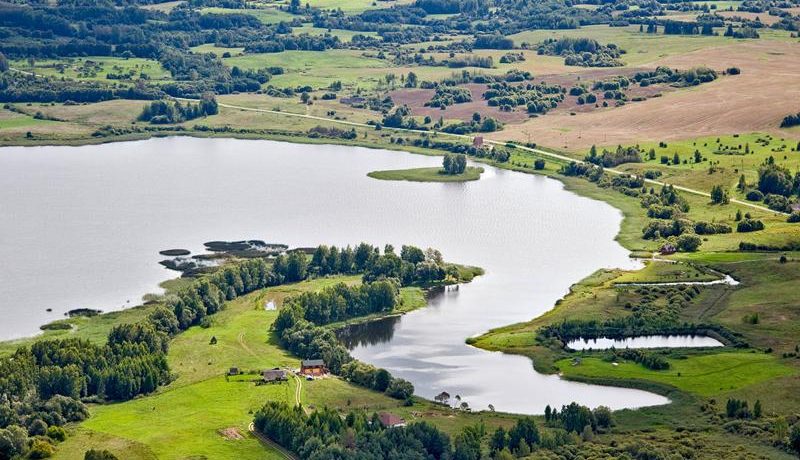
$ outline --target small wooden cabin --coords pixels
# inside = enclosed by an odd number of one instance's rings
[[[262,371],[262,381],[266,383],[276,382],[283,381],[287,380],[287,375],[286,371],[278,368],[267,370]]]
[[[404,419],[396,415],[387,412],[383,412],[379,414],[379,420],[384,426],[388,428],[397,427],[402,427],[407,425]]]
[[[311,359],[307,360],[303,360],[301,363],[300,374],[308,376],[320,376],[324,375],[328,373],[324,360],[320,359]]]

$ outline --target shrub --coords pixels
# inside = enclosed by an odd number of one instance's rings
[[[746,198],[746,199],[750,201],[754,201],[758,202],[763,200],[764,199],[764,195],[758,190],[752,190],[747,193]]]
[[[796,223],[800,222],[800,211],[794,211],[788,216],[787,221],[789,223]]]
[[[764,223],[759,220],[756,220],[747,218],[737,223],[737,232],[743,233],[757,231],[765,229]]]
[[[676,244],[677,249],[682,252],[694,252],[699,248],[702,243],[701,239],[694,235],[690,235],[686,234],[678,237]]]
[[[60,442],[65,441],[67,436],[66,432],[63,427],[57,426],[51,426],[47,428],[46,436],[55,441]]]
[[[534,169],[537,170],[543,170],[545,167],[545,160],[543,159],[536,159],[534,162]]]
[[[53,445],[46,441],[38,438],[33,441],[28,457],[28,458],[33,459],[41,459],[48,458],[55,454],[55,449]]]
[[[106,450],[99,450],[91,449],[86,452],[84,456],[84,460],[117,460],[117,457],[112,453]]]

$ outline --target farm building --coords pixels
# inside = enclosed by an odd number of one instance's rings
[[[238,367],[231,367],[228,372],[228,375],[231,376],[239,375],[240,373]]]
[[[477,148],[481,148],[484,144],[484,140],[482,136],[476,136],[473,140],[473,146]]]
[[[328,371],[325,365],[324,360],[320,359],[312,359],[308,360],[303,360],[301,363],[300,373],[304,375],[311,376],[319,376],[327,374]]]
[[[398,427],[402,427],[406,425],[406,423],[404,419],[396,415],[387,412],[383,412],[379,414],[379,419],[382,424],[387,428]]]
[[[265,382],[274,382],[283,381],[287,380],[287,376],[286,371],[282,370],[278,368],[267,370],[262,371],[262,380]]]

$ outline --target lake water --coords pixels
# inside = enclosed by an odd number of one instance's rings
[[[596,339],[581,339],[572,341],[567,344],[567,347],[574,350],[585,350],[589,349],[598,350],[603,350],[613,348],[621,349],[628,348],[686,348],[709,347],[722,347],[724,344],[713,338],[707,336],[691,335],[654,335],[650,336],[629,337],[621,339],[600,338]]]
[[[559,405],[575,401],[591,406],[634,407],[666,403],[668,399],[643,391],[586,385],[535,373],[528,358],[487,352],[465,345],[464,340],[494,327],[530,319],[550,309],[572,284],[601,267],[631,267],[628,252],[614,241],[622,215],[609,205],[569,193],[557,180],[488,168],[480,181],[465,183],[419,183],[379,181],[366,177],[368,171],[439,165],[440,158],[353,147],[291,144],[266,141],[175,137],[83,147],[0,148],[0,260],[0,338],[13,338],[35,333],[39,324],[63,317],[65,311],[78,307],[113,309],[136,304],[144,293],[157,291],[157,283],[176,275],[158,265],[161,249],[186,248],[196,253],[207,240],[259,239],[296,246],[357,244],[361,240],[377,244],[410,244],[441,249],[446,259],[485,267],[486,276],[433,298],[431,306],[393,320],[383,339],[354,347],[353,355],[413,381],[419,394],[430,398],[442,391],[459,395],[474,408],[483,409],[492,403],[498,410],[541,414],[546,404]]]

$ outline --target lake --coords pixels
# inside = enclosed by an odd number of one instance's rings
[[[574,400],[590,406],[633,407],[667,403],[667,398],[642,391],[580,384],[536,373],[528,358],[487,352],[465,345],[465,339],[495,327],[530,319],[550,309],[572,284],[601,267],[633,267],[635,263],[615,240],[622,214],[607,204],[574,195],[556,180],[486,167],[481,180],[467,183],[419,183],[378,181],[365,176],[370,171],[440,165],[441,159],[391,151],[339,146],[280,143],[271,141],[174,137],[132,142],[76,147],[16,147],[0,149],[2,209],[0,216],[0,300],[0,338],[8,339],[35,333],[40,324],[63,317],[64,312],[75,307],[115,309],[137,304],[144,293],[158,292],[157,283],[177,275],[158,265],[160,250],[178,247],[200,252],[204,241],[254,239],[299,246],[356,244],[361,241],[439,248],[447,260],[481,266],[487,273],[475,281],[433,297],[430,306],[394,320],[382,338],[354,346],[352,355],[414,382],[418,394],[430,398],[442,391],[458,394],[476,410],[492,404],[499,410],[523,413],[541,413],[546,405],[562,405]]]
[[[581,339],[570,341],[567,345],[568,348],[575,350],[586,350],[590,349],[599,350],[603,350],[613,348],[621,349],[628,348],[686,348],[709,347],[721,347],[725,345],[717,340],[708,336],[692,335],[652,335],[648,336],[629,337],[621,339],[612,339],[604,337],[595,339]]]

